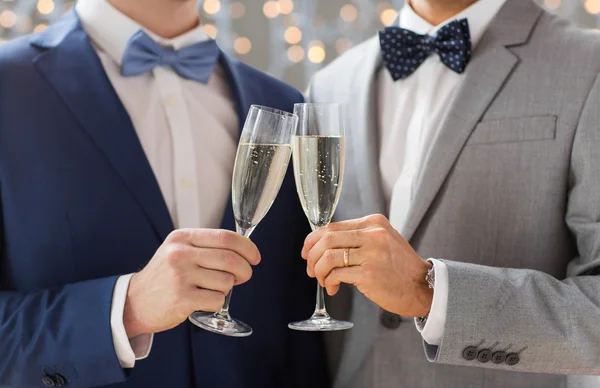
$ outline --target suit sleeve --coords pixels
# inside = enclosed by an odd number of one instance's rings
[[[53,289],[47,289],[26,293],[0,290],[0,387],[45,387],[42,380],[45,376],[52,377],[59,374],[66,379],[69,387],[85,388],[118,383],[126,380],[126,373],[120,366],[113,344],[110,320],[110,315],[113,290],[117,280],[116,276],[67,285]],[[4,252],[2,225],[0,221],[0,252]],[[0,269],[2,264],[0,255]]]
[[[444,261],[447,266],[449,286],[448,305],[444,334],[440,346],[424,345],[429,361],[454,365],[475,366],[514,371],[562,374],[600,375],[600,173],[600,82],[597,78],[583,109],[572,148],[566,222],[574,237],[578,253],[577,257],[565,257],[565,263],[569,262],[566,279],[557,279],[547,274],[532,270],[495,268],[449,261]]]

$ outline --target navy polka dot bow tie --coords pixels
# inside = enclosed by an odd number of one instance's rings
[[[399,27],[388,27],[379,33],[383,59],[394,81],[407,78],[433,53],[437,53],[444,64],[456,73],[463,73],[471,57],[472,46],[468,21],[465,19],[453,21],[439,29],[437,36],[421,35]]]

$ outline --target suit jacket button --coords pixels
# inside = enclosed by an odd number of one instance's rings
[[[53,377],[55,384],[55,386],[60,387],[67,385],[67,381],[63,376],[59,374],[55,374]]]
[[[478,352],[477,348],[473,346],[470,346],[464,349],[462,354],[464,359],[468,361],[471,361],[477,358],[478,354]]]
[[[53,379],[49,376],[44,376],[42,379],[43,384],[47,386],[48,387],[54,387],[55,385],[55,383]]]
[[[492,357],[492,352],[488,349],[483,349],[479,351],[477,357],[478,361],[482,363],[486,363],[490,361]]]
[[[505,361],[507,365],[512,366],[516,365],[520,362],[520,358],[518,354],[514,353],[510,354],[509,353],[506,357],[506,361]]]
[[[389,329],[396,329],[400,326],[401,322],[401,318],[400,316],[386,311],[386,312],[382,313],[381,318],[381,322],[383,326]]]
[[[492,362],[495,364],[501,364],[505,362],[506,358],[506,353],[501,351],[497,351],[499,352],[495,352],[492,356]]]

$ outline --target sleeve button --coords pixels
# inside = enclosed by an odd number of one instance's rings
[[[477,358],[478,353],[477,348],[473,346],[469,346],[463,350],[463,358],[468,361],[471,361]]]
[[[478,361],[482,363],[486,363],[490,361],[492,356],[492,352],[488,349],[483,349],[479,351],[477,357]]]
[[[495,364],[501,364],[505,362],[506,358],[506,353],[501,351],[497,351],[499,352],[495,352],[492,356],[492,362]]]
[[[506,363],[507,365],[512,366],[516,365],[520,362],[520,358],[518,354],[514,353],[513,353],[506,356]]]
[[[55,384],[56,387],[61,387],[67,385],[67,381],[63,376],[59,374],[55,374],[53,377]]]
[[[55,386],[55,382],[54,381],[50,376],[44,376],[42,379],[43,384],[48,387],[53,387]]]

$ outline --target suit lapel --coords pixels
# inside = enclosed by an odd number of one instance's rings
[[[470,135],[488,108],[519,61],[518,57],[507,48],[525,43],[541,13],[541,9],[531,1],[509,0],[494,20],[476,48],[472,59],[465,74],[466,77],[454,101],[444,122],[436,135],[433,145],[425,157],[424,167],[418,180],[415,199],[401,233],[407,240],[411,239],[452,169]]]
[[[71,11],[56,25],[51,27],[33,40],[32,44],[44,50],[35,60],[35,66],[56,91],[117,173],[143,210],[156,232],[161,242],[173,228],[172,221],[155,177],[140,143],[129,116],[118,97],[105,73],[101,63],[75,13]]]
[[[373,38],[367,45],[363,58],[355,68],[353,78],[356,83],[352,91],[355,96],[346,108],[352,130],[348,131],[350,135],[348,140],[352,145],[352,162],[355,173],[351,175],[358,180],[354,184],[359,194],[362,205],[362,215],[385,213],[385,207],[381,179],[379,172],[379,152],[377,94],[377,76],[381,63],[379,42],[378,38]]]

